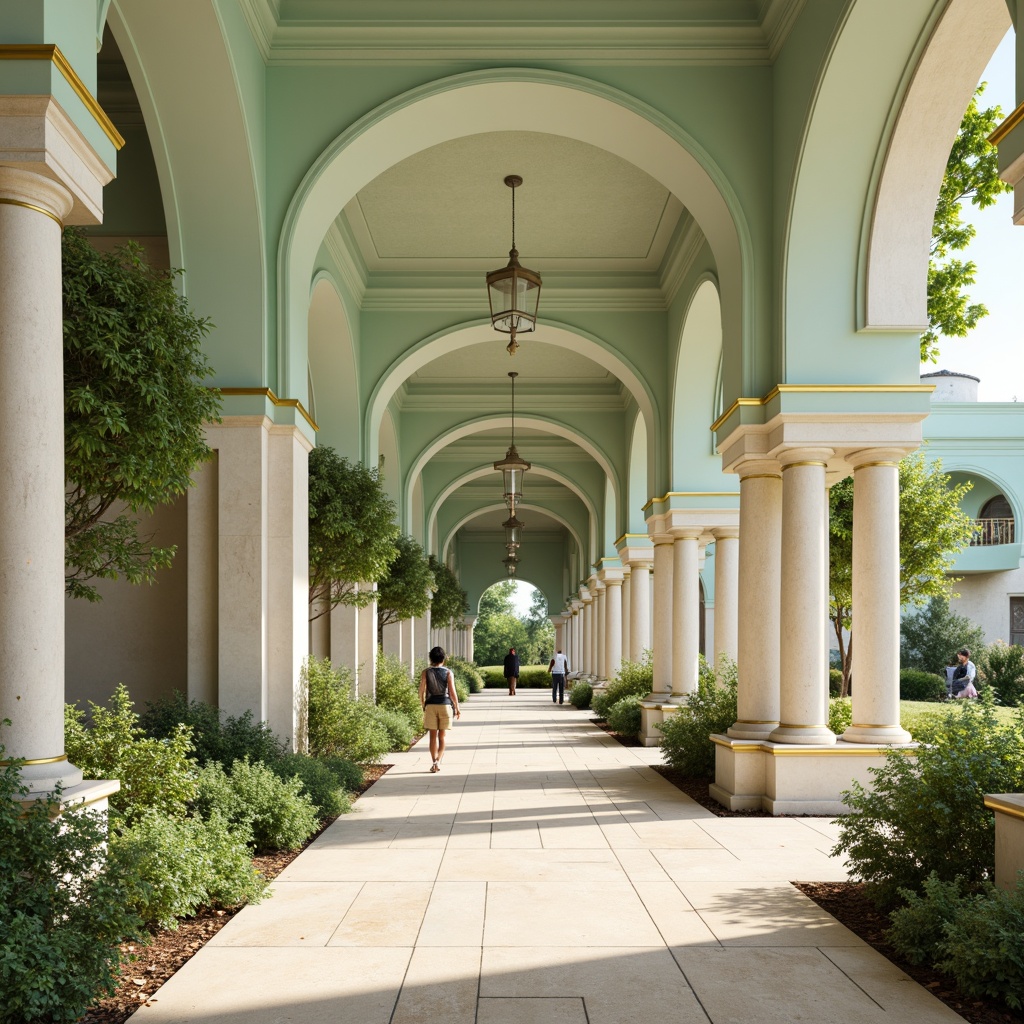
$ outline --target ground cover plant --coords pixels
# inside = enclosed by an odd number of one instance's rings
[[[653,682],[653,658],[651,650],[645,650],[640,661],[636,662],[624,660],[614,678],[602,693],[597,693],[592,697],[591,706],[598,719],[607,719],[612,709],[617,702],[629,696],[645,697],[651,693]]]

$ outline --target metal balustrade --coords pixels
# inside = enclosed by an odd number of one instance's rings
[[[987,546],[1009,544],[1014,543],[1015,535],[1014,518],[988,518],[974,520],[974,531],[969,546]]]

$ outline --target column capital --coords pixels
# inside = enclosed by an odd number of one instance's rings
[[[579,613],[583,605],[583,601],[578,598],[573,598],[570,604],[571,611],[574,616]]]
[[[715,541],[734,539],[738,539],[739,535],[739,525],[729,525],[727,526],[720,526],[712,528],[711,535]]]
[[[624,570],[620,567],[610,567],[600,570],[599,577],[600,583],[606,588],[616,586],[621,586],[624,576]]]
[[[882,447],[871,447],[847,454],[846,460],[854,470],[875,466],[891,466],[898,467],[899,462],[914,449],[910,448]]]
[[[777,460],[762,458],[747,458],[728,468],[739,476],[741,483],[746,479],[771,478],[781,478],[781,465]]]
[[[827,467],[828,462],[835,454],[834,449],[822,446],[793,447],[779,453],[778,459],[783,471],[793,467],[799,466],[820,464],[822,468]]]
[[[580,586],[580,600],[583,605],[590,604],[594,597],[587,586]]]

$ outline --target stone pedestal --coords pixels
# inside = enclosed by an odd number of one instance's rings
[[[985,806],[995,812],[995,884],[1005,890],[1012,890],[1017,886],[1019,873],[1024,871],[1024,794],[993,794],[985,796]]]

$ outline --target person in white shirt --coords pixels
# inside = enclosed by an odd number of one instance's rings
[[[553,703],[563,704],[566,678],[569,671],[569,665],[567,657],[559,649],[555,656],[551,659],[548,670],[552,677],[553,682],[552,689],[552,697]]]
[[[976,667],[970,659],[970,651],[966,648],[960,648],[957,656],[960,663],[954,673],[952,684],[952,694],[955,698],[974,697],[978,695],[975,687]]]

